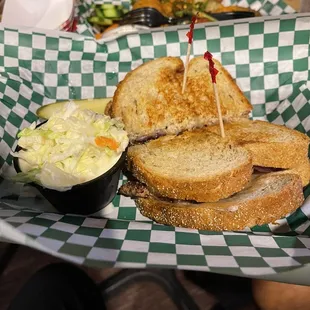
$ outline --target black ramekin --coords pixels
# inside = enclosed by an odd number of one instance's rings
[[[28,184],[38,189],[41,194],[61,213],[65,214],[70,213],[72,214],[89,215],[99,211],[109,204],[113,200],[116,195],[118,187],[119,177],[125,162],[126,152],[123,152],[121,156],[114,166],[101,175],[87,182],[75,185],[69,190],[63,192],[44,187],[34,182]],[[19,164],[19,158],[14,157],[13,162],[16,172],[21,172]],[[15,152],[21,151],[21,147],[17,146]]]

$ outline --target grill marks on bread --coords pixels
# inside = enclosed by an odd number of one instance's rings
[[[210,115],[217,117],[217,113],[211,77],[208,66],[206,66],[206,62],[203,57],[196,57],[191,60],[189,66],[188,75],[187,92],[188,98],[198,109],[202,109],[206,106]],[[214,58],[215,66],[219,71],[217,78],[217,85],[219,92],[219,97],[223,116],[227,119],[244,116],[247,117],[252,108],[247,99],[233,80],[231,76],[224,67],[222,67],[221,63]]]
[[[177,134],[184,131],[202,127],[217,122],[217,114],[212,85],[207,62],[201,57],[193,58],[189,65],[187,88],[183,96],[181,90],[184,71],[184,64],[180,58],[172,57],[163,57],[146,63],[127,74],[125,78],[118,86],[114,96],[111,111],[112,117],[121,117],[132,142],[161,134]],[[232,119],[247,116],[252,108],[248,101],[234,82],[228,72],[216,60],[216,67],[219,71],[218,78],[218,86],[224,120]]]

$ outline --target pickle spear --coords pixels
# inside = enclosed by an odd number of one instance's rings
[[[112,99],[113,98],[103,98],[99,99],[93,99],[77,100],[73,100],[80,108],[84,110],[87,109],[95,112],[99,114],[106,114],[106,108],[108,104]],[[62,102],[57,102],[45,105],[41,107],[36,111],[36,115],[40,118],[45,119],[49,119],[51,115],[62,108],[69,101],[60,101]]]

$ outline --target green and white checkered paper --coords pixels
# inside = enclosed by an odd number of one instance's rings
[[[49,206],[40,196],[33,196],[33,192],[1,179],[0,188],[1,214],[0,230],[1,236],[16,242],[35,245],[53,254],[87,265],[101,267],[107,266],[136,267],[155,266],[212,271],[233,274],[261,275],[289,270],[310,262],[310,200],[288,217],[273,224],[253,228],[247,232],[217,232],[199,231],[158,225],[141,216],[131,199],[118,196],[114,199],[114,210],[105,219],[49,213]],[[42,105],[57,100],[75,99],[112,96],[117,84],[129,71],[148,60],[167,55],[185,57],[187,45],[186,35],[187,27],[152,30],[123,37],[101,45],[91,38],[61,33],[0,28],[0,84],[0,166],[3,175],[12,173],[10,150],[16,145],[16,133],[36,119],[35,110]],[[202,55],[207,49],[224,64],[254,106],[253,117],[295,128],[310,135],[309,45],[310,31],[310,15],[299,15],[201,25],[197,25],[194,34],[193,55]],[[305,191],[305,197],[310,194],[309,186]],[[28,211],[31,207],[42,211]],[[120,185],[126,180],[122,175]]]

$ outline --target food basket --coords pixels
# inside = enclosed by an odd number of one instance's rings
[[[30,125],[37,118],[35,113],[40,106],[59,100],[90,98],[101,98],[113,96],[117,83],[123,79],[126,73],[148,60],[167,55],[185,58],[187,47],[186,26],[147,30],[121,37],[105,43],[99,43],[91,37],[60,32],[26,29],[0,28],[0,47],[3,52],[0,77],[0,162],[2,178],[0,182],[0,236],[5,240],[27,245],[80,264],[97,267],[113,266],[138,268],[159,267],[200,270],[239,275],[255,276],[278,273],[300,267],[310,262],[310,222],[308,218],[310,213],[310,198],[296,212],[274,223],[238,232],[224,232],[202,231],[159,225],[145,218],[139,213],[131,199],[121,196],[116,196],[108,212],[90,217],[58,214],[39,194],[28,187],[10,183],[6,178],[14,173],[10,152],[16,145],[16,135],[20,129]],[[310,135],[309,46],[310,14],[297,14],[198,25],[195,29],[192,55],[202,55],[207,49],[224,65],[253,105],[253,117],[297,129]],[[310,186],[304,190],[305,198],[310,195]],[[125,175],[121,175],[119,185],[126,181]]]

